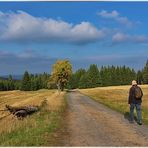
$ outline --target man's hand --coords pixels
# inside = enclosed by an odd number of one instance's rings
[[[130,105],[129,103],[129,107],[130,109]]]

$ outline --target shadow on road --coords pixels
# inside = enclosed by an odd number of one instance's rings
[[[69,93],[74,92],[80,92],[76,89],[69,89],[71,90],[67,90],[65,91]]]
[[[130,116],[129,112],[125,112],[124,114],[124,118],[128,120],[129,122],[130,120]]]
[[[130,123],[130,116],[129,112],[125,112],[124,114],[124,118],[128,120]],[[134,116],[134,119],[137,123],[137,118],[138,117]]]

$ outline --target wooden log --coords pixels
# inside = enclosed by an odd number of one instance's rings
[[[16,112],[15,112],[14,116],[15,116],[19,119],[21,119],[27,116],[27,112],[24,110],[20,110]]]
[[[26,117],[26,116],[35,112],[39,111],[39,107],[37,106],[30,106],[32,105],[25,106],[15,107],[8,105],[5,106],[8,111],[13,114],[15,114],[13,115],[19,117],[17,118],[22,117]]]

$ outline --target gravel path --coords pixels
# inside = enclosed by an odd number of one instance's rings
[[[67,94],[68,108],[68,112],[65,120],[66,120],[67,125],[66,126],[67,135],[62,137],[66,140],[64,140],[64,145],[67,146],[148,146],[148,126],[144,125],[140,126],[136,124],[138,123],[130,124],[128,120],[123,117],[125,116],[112,110],[103,105],[98,103],[94,101],[88,97],[83,95],[76,91],[72,91],[74,92],[70,92]]]

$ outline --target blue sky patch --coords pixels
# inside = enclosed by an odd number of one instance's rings
[[[26,70],[32,73],[39,73],[46,72],[50,73],[52,64],[58,59],[69,59],[73,65],[73,70],[80,68],[87,68],[91,64],[96,64],[100,67],[103,65],[125,65],[135,69],[136,70],[140,69],[144,66],[145,62],[148,58],[148,28],[147,30],[148,22],[148,2],[52,2],[0,2],[0,75],[13,74],[22,74]]]

